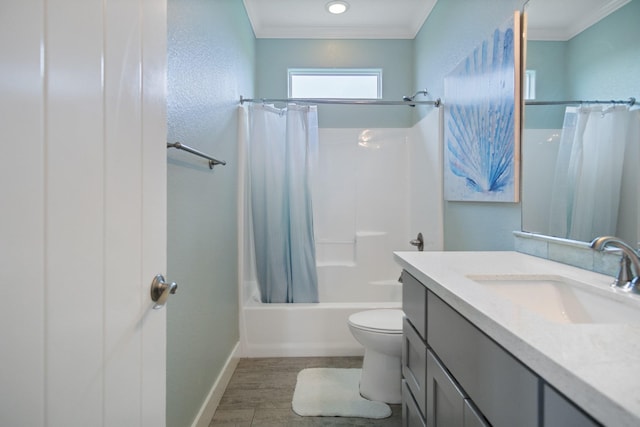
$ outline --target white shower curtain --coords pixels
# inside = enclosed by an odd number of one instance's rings
[[[552,235],[576,240],[589,241],[596,237],[594,233],[601,235],[615,235],[620,199],[620,192],[624,158],[629,132],[631,114],[628,107],[623,105],[611,106],[594,106],[567,107],[562,132],[555,172],[550,214],[550,231]]]
[[[318,302],[318,296],[311,188],[312,170],[317,157],[318,135],[317,110],[316,106],[302,106],[290,104],[283,110],[269,105],[252,104],[248,108],[247,165],[249,172],[248,184],[255,264],[255,271],[262,302],[269,303]]]

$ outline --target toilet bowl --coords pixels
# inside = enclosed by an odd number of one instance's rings
[[[404,313],[399,309],[377,309],[355,313],[349,316],[348,321],[349,328],[354,337],[365,349],[360,385],[360,394],[366,399],[394,404],[401,403],[401,367],[402,345],[402,324]]]

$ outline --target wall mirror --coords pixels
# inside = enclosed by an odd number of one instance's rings
[[[581,241],[589,241],[600,235],[615,235],[637,247],[639,240],[640,142],[639,129],[640,78],[640,49],[635,41],[640,37],[640,30],[637,21],[640,16],[640,0],[530,0],[525,9],[528,22],[525,68],[534,72],[527,75],[532,99],[525,101],[522,149],[522,231]],[[624,102],[634,97],[639,99],[631,109]],[[563,103],[571,101],[602,101],[602,103]],[[604,101],[624,101],[618,104]],[[607,125],[597,124],[601,120]]]

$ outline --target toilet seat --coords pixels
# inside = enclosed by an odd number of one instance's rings
[[[399,309],[378,309],[374,310],[369,310],[355,313],[349,316],[348,323],[353,327],[366,331],[384,334],[402,334],[402,327],[404,312]]]

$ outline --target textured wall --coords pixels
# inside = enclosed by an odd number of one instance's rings
[[[168,278],[179,283],[179,291],[168,305],[167,427],[190,426],[238,340],[236,210],[237,174],[236,111],[240,95],[253,95],[255,40],[242,2],[234,0],[168,0],[168,140],[181,142],[228,162],[226,166],[217,166],[211,172],[205,160],[174,149],[168,151]]]

